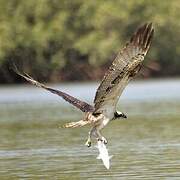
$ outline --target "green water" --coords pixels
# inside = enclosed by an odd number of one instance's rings
[[[12,86],[0,88],[0,172],[0,179],[100,179],[180,179],[180,80],[165,80],[163,81],[135,82],[130,85],[122,96],[122,100],[119,104],[119,109],[128,115],[128,120],[111,122],[102,132],[104,136],[108,139],[108,147],[110,155],[113,155],[110,171],[105,169],[101,161],[96,159],[98,153],[95,147],[88,148],[84,146],[89,127],[77,129],[63,129],[58,127],[66,122],[78,120],[82,117],[82,113],[55,96],[44,91],[30,86]],[[60,86],[56,86],[90,102],[92,100],[97,84],[85,83],[87,84],[69,84]]]

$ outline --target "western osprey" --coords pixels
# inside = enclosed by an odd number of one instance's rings
[[[142,63],[151,43],[154,31],[152,23],[146,23],[137,30],[134,34],[130,40],[123,49],[119,52],[117,56],[112,63],[105,75],[102,81],[97,90],[94,101],[94,106],[80,100],[64,92],[48,87],[41,83],[35,80],[27,74],[21,74],[16,68],[16,73],[18,74],[34,85],[38,87],[43,88],[49,91],[54,94],[56,94],[85,113],[85,114],[82,120],[75,122],[71,122],[64,125],[63,127],[68,128],[82,127],[83,126],[89,124],[93,127],[90,129],[89,134],[86,144],[89,148],[91,145],[91,141],[92,137],[102,141],[106,144],[107,140],[100,134],[100,130],[104,128],[110,121],[119,118],[126,118],[125,114],[116,110],[117,103],[121,94],[128,83],[139,71],[142,65]]]

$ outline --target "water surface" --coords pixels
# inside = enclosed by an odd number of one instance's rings
[[[56,96],[45,91],[31,86],[8,86],[0,88],[0,155],[0,179],[104,179],[180,179],[180,79],[170,80],[160,80],[138,81],[131,83],[122,95],[118,108],[128,115],[128,119],[121,121],[115,121],[111,123],[104,129],[102,133],[109,141],[108,145],[109,153],[113,155],[111,168],[108,172],[102,164],[102,162],[95,159],[98,153],[96,147],[87,148],[84,145],[89,127],[77,129],[63,129],[58,127],[66,122],[79,120],[83,114]],[[64,90],[74,95],[91,103],[98,83],[87,83],[81,84],[75,83],[73,84],[54,85],[54,87]]]

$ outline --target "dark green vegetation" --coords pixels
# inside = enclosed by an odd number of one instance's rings
[[[123,47],[125,41],[129,39],[132,33],[138,26],[145,22],[153,22],[155,29],[155,36],[146,62],[153,62],[157,67],[157,63],[161,67],[159,71],[150,71],[148,76],[174,76],[180,74],[180,43],[180,23],[179,19],[180,15],[180,6],[178,0],[166,1],[147,0],[131,1],[119,1],[113,0],[109,1],[99,0],[42,0],[15,0],[11,1],[5,0],[0,0],[0,83],[8,83],[22,81],[18,76],[16,76],[10,68],[14,61],[20,68],[29,73],[34,77],[42,81],[81,80],[99,79],[119,49]]]

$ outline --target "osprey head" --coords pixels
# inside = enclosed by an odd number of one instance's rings
[[[113,117],[114,120],[118,118],[127,118],[127,117],[123,112],[117,111],[114,113],[114,119]]]

